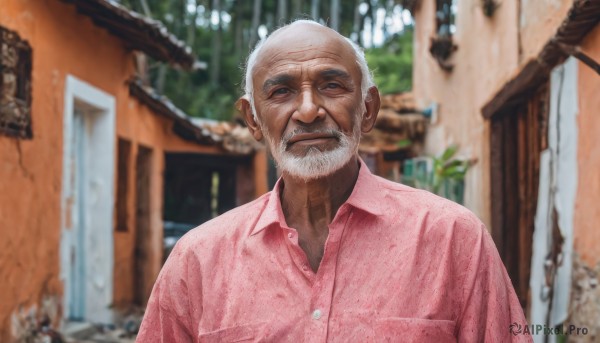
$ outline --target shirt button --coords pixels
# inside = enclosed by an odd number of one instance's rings
[[[293,238],[293,233],[288,233],[288,238],[291,239]]]
[[[309,269],[307,265],[303,265],[302,268],[304,271],[308,271],[308,269]]]
[[[312,317],[313,319],[317,320],[321,318],[322,314],[321,310],[317,309],[314,312],[313,310]]]

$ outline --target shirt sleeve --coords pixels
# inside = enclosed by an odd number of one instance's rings
[[[511,324],[516,323],[521,326],[528,325],[510,279],[502,262],[492,239],[486,228],[481,223],[480,237],[477,243],[472,249],[470,261],[466,267],[468,276],[465,283],[463,308],[459,322],[458,342],[532,342],[531,336],[520,333],[511,333]]]
[[[182,251],[181,246],[176,246],[176,248],[172,251],[159,276],[153,288],[136,341],[145,343],[162,342],[193,342],[193,331],[191,328],[191,315],[189,305],[189,298],[186,275],[188,266],[186,262],[185,255]]]

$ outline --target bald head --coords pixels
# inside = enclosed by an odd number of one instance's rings
[[[258,43],[247,60],[244,87],[245,94],[253,105],[253,93],[254,89],[253,80],[258,69],[267,68],[274,60],[283,56],[289,56],[295,54],[301,54],[316,49],[332,54],[341,56],[345,59],[354,60],[361,76],[361,94],[365,100],[368,91],[374,84],[371,73],[368,68],[363,52],[360,47],[350,40],[331,29],[314,21],[308,20],[299,20],[280,28]]]
[[[362,52],[356,45],[336,32],[315,22],[297,21],[276,31],[258,45],[249,58],[246,72],[245,95],[238,102],[240,110],[254,138],[258,140],[266,140],[276,162],[284,174],[305,180],[322,178],[346,167],[351,168],[354,164],[348,162],[356,157],[361,134],[373,129],[380,103],[378,90],[374,86]]]

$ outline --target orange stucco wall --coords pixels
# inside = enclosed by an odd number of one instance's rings
[[[65,81],[67,75],[72,75],[115,97],[117,135],[132,141],[131,166],[135,164],[138,143],[151,147],[154,153],[151,181],[151,231],[150,244],[156,250],[150,260],[152,273],[147,283],[151,285],[161,265],[162,253],[162,189],[165,151],[180,151],[210,153],[223,153],[218,148],[197,145],[183,140],[172,133],[172,121],[151,112],[149,108],[130,96],[126,82],[134,73],[134,56],[119,38],[98,27],[87,17],[77,13],[74,7],[57,0],[1,0],[0,25],[16,32],[33,47],[32,93],[33,140],[22,140],[0,135],[0,260],[0,278],[2,285],[0,295],[0,342],[11,342],[11,319],[21,307],[24,313],[33,308],[40,308],[43,299],[53,299],[59,319],[63,293],[63,286],[60,276],[61,205],[63,146],[63,113]],[[115,306],[127,306],[133,299],[133,258],[135,239],[135,173],[131,170],[130,197],[127,201],[130,214],[127,232],[114,232],[114,278],[113,297]],[[262,187],[256,191],[267,191]],[[115,156],[115,170],[118,164]]]
[[[456,30],[453,39],[458,48],[451,57],[455,66],[452,72],[443,71],[429,53],[430,38],[435,36],[435,0],[421,0],[415,13],[415,35],[413,81],[413,90],[420,107],[427,107],[432,101],[439,104],[439,121],[429,127],[426,139],[426,153],[436,155],[451,143],[458,143],[462,156],[478,160],[470,169],[466,177],[465,205],[476,213],[489,228],[491,218],[489,162],[489,123],[482,118],[481,109],[510,78],[514,76],[525,63],[538,54],[563,21],[572,3],[566,0],[503,0],[491,18],[485,17],[479,2],[457,1]]]
[[[518,74],[526,63],[537,56],[565,19],[573,0],[518,0],[500,1],[500,6],[492,18],[485,18],[478,3],[458,0],[457,31],[453,39],[459,48],[450,59],[456,64],[453,72],[443,72],[428,51],[435,28],[434,16],[435,4],[434,0],[422,0],[415,14],[415,34],[413,82],[415,96],[421,107],[426,106],[432,101],[439,103],[439,121],[429,127],[426,144],[427,153],[436,154],[451,143],[459,143],[462,153],[469,157],[478,159],[478,163],[469,170],[466,182],[466,204],[489,225],[490,218],[489,137],[489,123],[482,119],[481,108],[514,76]],[[597,280],[597,276],[588,273],[600,267],[600,231],[597,227],[600,219],[597,202],[600,191],[600,115],[600,76],[589,67],[579,61],[578,70],[578,96],[577,175],[577,189],[573,228],[575,261],[583,261],[587,268],[584,274],[576,272],[581,269],[579,262],[574,263],[573,284],[582,285],[581,274]],[[592,285],[572,288],[571,311],[588,320],[581,322],[592,328],[597,310],[597,293]],[[581,49],[596,61],[600,61],[600,25],[597,25],[580,44]]]
[[[108,93],[118,96],[124,95],[123,81],[131,72],[131,65],[122,62],[130,59],[121,42],[106,31],[94,26],[89,18],[77,14],[74,8],[54,0],[3,0],[0,15],[0,25],[18,32],[21,38],[28,40],[33,49],[32,94],[33,140],[20,140],[0,135],[0,155],[2,159],[0,171],[0,263],[0,279],[4,280],[0,294],[0,341],[9,342],[11,316],[19,306],[28,309],[37,304],[47,295],[61,297],[63,290],[59,275],[60,224],[61,208],[62,150],[63,143],[62,128],[65,77],[71,74],[94,85]]]
[[[136,234],[135,229],[135,182],[129,182],[129,199],[127,199],[129,211],[128,224],[129,231],[115,231],[114,305],[118,308],[124,308],[130,305],[134,298],[134,292],[141,292],[148,295],[162,265],[163,192],[163,174],[165,167],[165,152],[193,152],[207,154],[225,154],[222,150],[214,146],[202,146],[182,139],[172,133],[173,122],[167,118],[153,114],[150,109],[132,97],[124,100],[122,112],[128,115],[117,115],[117,135],[132,142],[132,152],[130,158],[130,165],[134,166],[139,145],[152,148],[154,169],[151,178],[151,184],[153,196],[151,200],[151,227],[152,237],[148,237],[156,252],[153,254],[150,268],[152,272],[144,282],[146,289],[142,290],[134,290],[134,266]],[[257,197],[268,191],[267,186],[266,155],[264,151],[259,151],[255,156],[253,163],[255,188]],[[135,168],[130,168],[130,180],[135,181]]]
[[[162,230],[163,174],[165,166],[164,157],[166,152],[195,152],[208,154],[223,153],[218,147],[200,145],[185,141],[172,133],[172,121],[166,118],[152,113],[150,109],[135,99],[127,96],[128,92],[125,86],[124,100],[122,104],[122,113],[127,115],[117,115],[117,135],[128,140],[132,143],[132,149],[130,157],[129,184],[128,213],[128,231],[115,231],[114,306],[120,308],[126,307],[131,304],[134,298],[134,291],[141,291],[145,294],[149,294],[152,285],[162,265]],[[136,233],[135,228],[135,161],[140,144],[153,149],[153,169],[151,177],[151,191],[153,195],[151,199],[151,229],[152,236],[148,238],[155,252],[151,257],[151,273],[148,280],[143,281],[147,289],[141,290],[134,290],[134,266]]]
[[[543,47],[554,34],[564,19],[573,2],[572,0],[520,0],[521,5],[519,11],[519,16],[520,38],[522,50],[521,63],[536,57]]]
[[[460,148],[459,153],[465,157],[475,159],[476,163],[469,169],[466,180],[465,205],[476,213],[486,225],[490,225],[489,135],[488,123],[481,116],[480,109],[494,91],[510,77],[518,65],[516,2],[504,1],[491,19],[484,16],[480,6],[468,1],[457,1],[458,11],[456,19],[456,32],[453,39],[458,48],[451,58],[455,66],[453,72],[444,72],[429,53],[430,38],[435,36],[435,1],[423,0],[415,13],[415,35],[413,81],[413,90],[420,107],[428,106],[432,102],[439,103],[438,122],[429,126],[426,141],[426,154],[439,155],[449,144],[458,144]]]
[[[580,62],[578,77],[579,108],[578,123],[578,186],[574,219],[574,249],[589,267],[594,268],[600,261],[600,231],[597,226],[600,221],[600,211],[598,211],[598,197],[600,193],[600,112],[600,76],[593,71],[587,66]],[[581,49],[596,61],[600,61],[600,24],[581,42]]]

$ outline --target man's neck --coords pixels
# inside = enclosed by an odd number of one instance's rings
[[[287,174],[283,173],[283,182],[284,186],[281,195],[281,204],[286,221],[289,226],[297,229],[300,227],[313,231],[318,230],[332,222],[340,206],[349,198],[358,177],[359,169],[358,158],[354,155],[346,165],[332,174],[322,178],[305,181]]]
[[[283,189],[280,195],[282,208],[288,226],[295,229],[298,233],[298,243],[305,253],[312,270],[316,272],[319,266],[324,253],[324,247],[329,231],[328,225],[333,221],[338,210],[351,194],[358,177],[359,167],[357,156],[353,156],[347,164],[339,170],[328,176],[308,181],[296,178],[288,174],[283,173]]]

